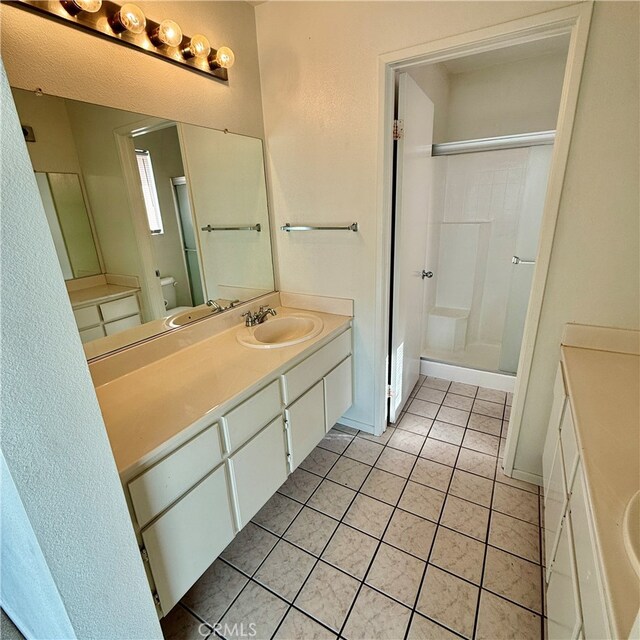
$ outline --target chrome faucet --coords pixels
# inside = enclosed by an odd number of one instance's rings
[[[224,309],[221,305],[214,300],[207,300],[206,305],[212,309],[212,312],[222,312]]]
[[[253,313],[249,311],[241,315],[245,318],[245,324],[248,328],[256,325],[261,324],[265,321],[268,315],[276,316],[277,312],[274,309],[267,306],[261,306],[257,312]]]

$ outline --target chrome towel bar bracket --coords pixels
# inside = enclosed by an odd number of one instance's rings
[[[227,226],[215,227],[208,225],[200,229],[203,231],[209,232],[220,231],[252,231],[261,232],[261,225],[259,224],[250,226],[226,227]]]
[[[358,231],[358,224],[359,223],[355,222],[350,225],[344,226],[314,226],[292,225],[288,222],[283,226],[281,226],[281,230],[286,232],[297,231],[305,231],[328,230],[342,230],[356,232]]]
[[[512,263],[515,265],[523,264],[527,265],[531,265],[535,264],[535,261],[529,261],[520,259],[518,256],[513,256],[512,259]]]

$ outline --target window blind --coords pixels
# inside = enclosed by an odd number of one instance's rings
[[[162,220],[151,159],[149,151],[143,150],[136,150],[137,165],[140,177],[143,195],[149,227],[152,234],[160,234],[164,233]]]

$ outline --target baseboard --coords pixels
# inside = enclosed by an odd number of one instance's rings
[[[524,471],[515,469],[512,472],[512,478],[523,481],[539,486],[543,486],[543,477],[539,475]]]
[[[515,385],[516,376],[469,368],[422,359],[420,373],[424,375],[442,378],[457,382],[475,385],[508,392],[513,392]]]
[[[373,425],[368,424],[357,421],[343,416],[338,420],[337,424],[353,428],[375,435]]]

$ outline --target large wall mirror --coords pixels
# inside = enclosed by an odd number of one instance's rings
[[[14,89],[13,93],[49,225],[87,358],[96,357],[211,315],[274,290],[274,283],[262,140],[254,138],[67,99]]]

